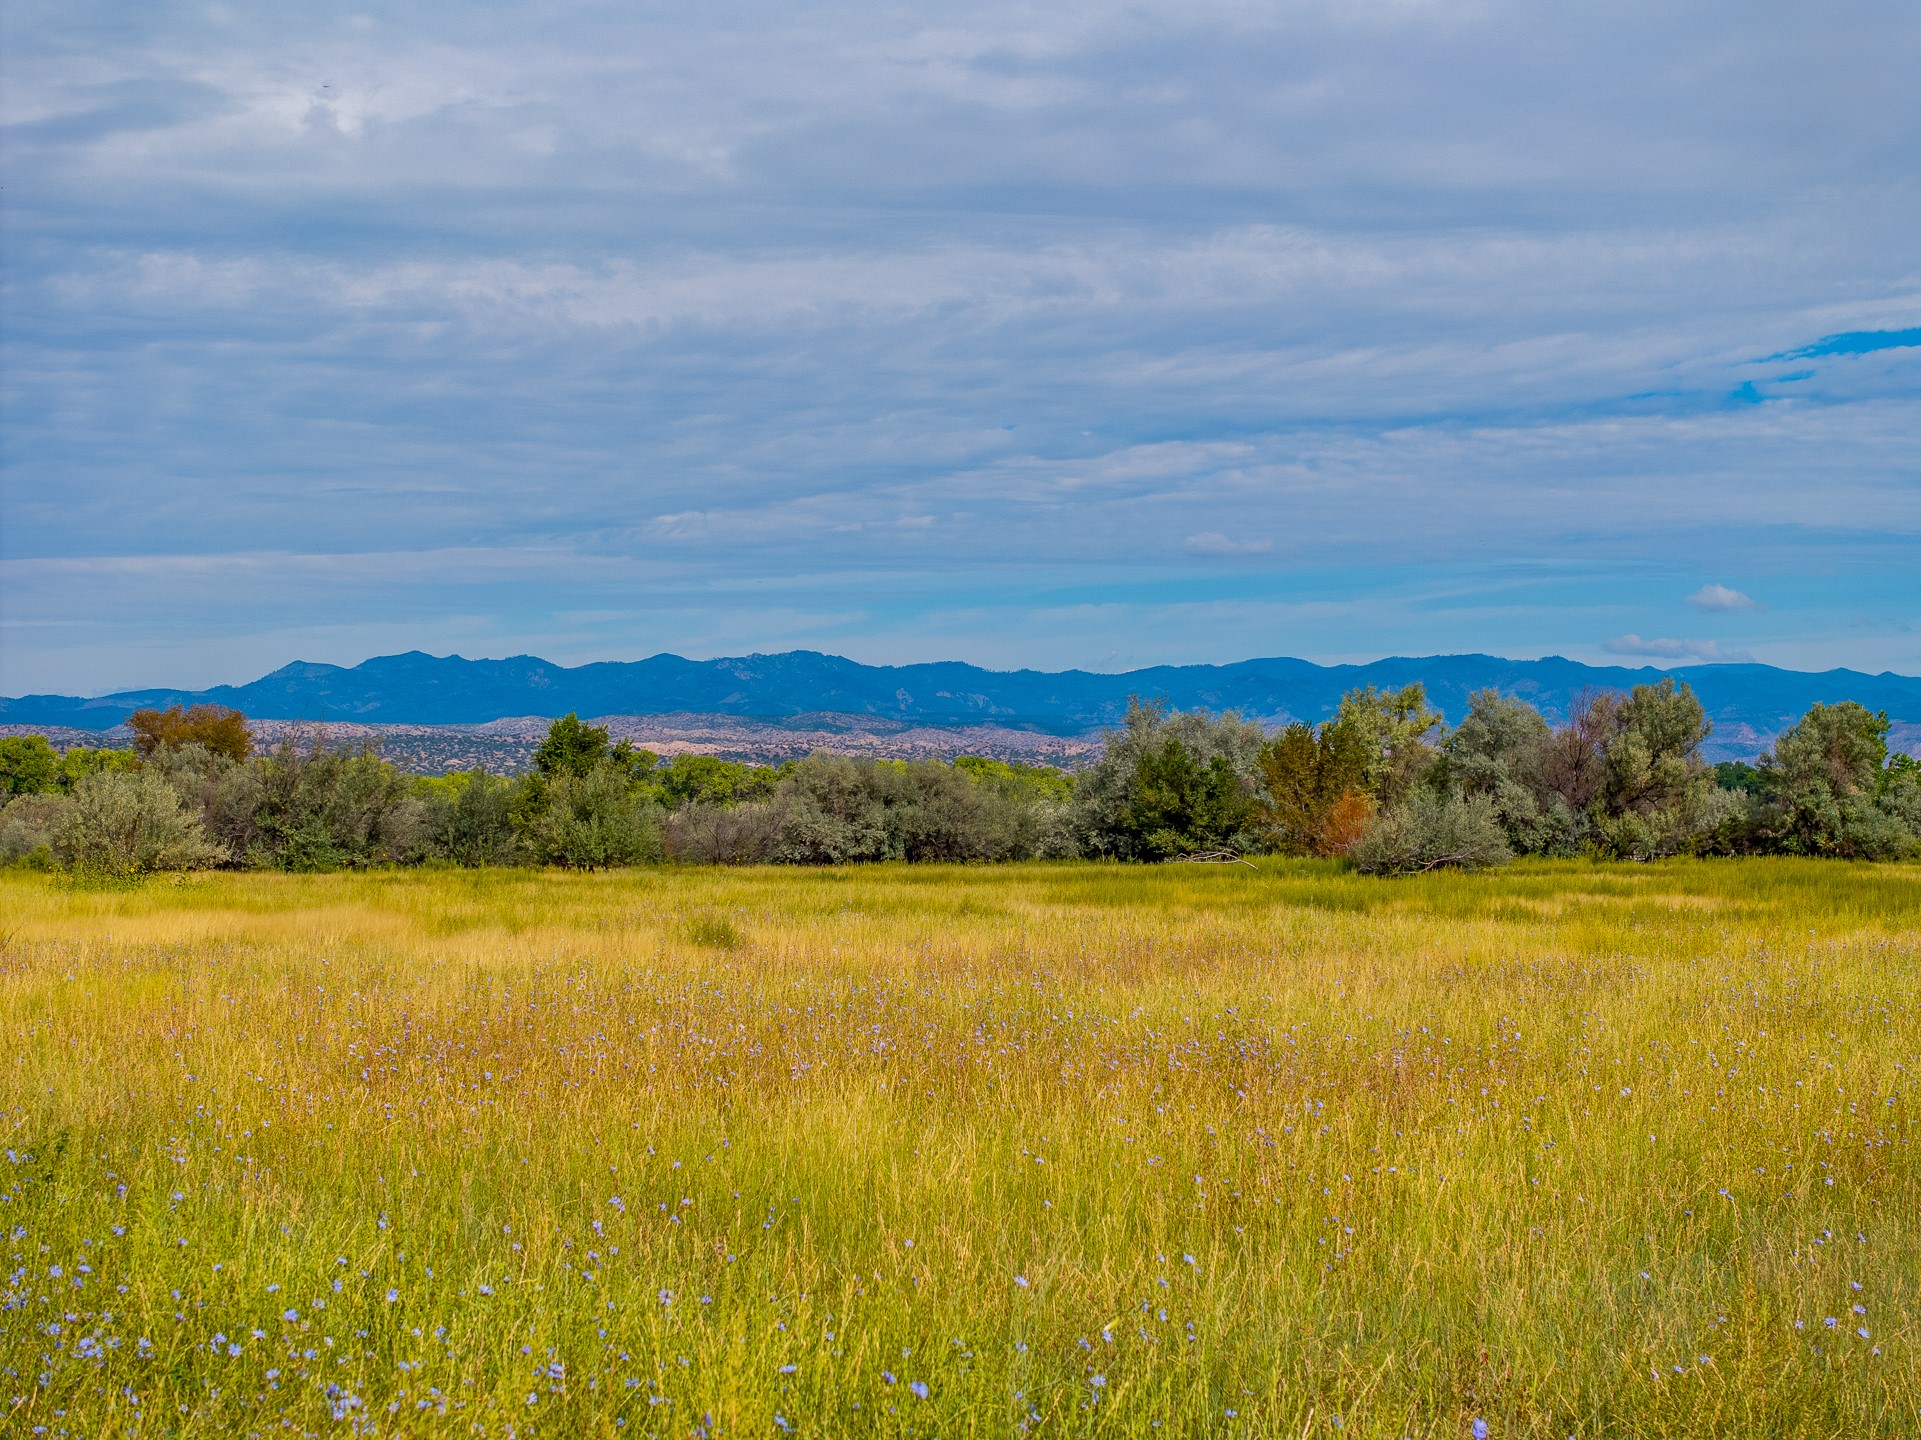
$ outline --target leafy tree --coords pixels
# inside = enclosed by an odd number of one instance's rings
[[[534,769],[544,777],[552,778],[563,774],[581,778],[589,774],[609,755],[609,732],[607,728],[589,725],[581,721],[574,711],[554,721],[532,757]]]
[[[1149,860],[1200,848],[1252,849],[1261,844],[1254,798],[1263,788],[1261,754],[1267,739],[1259,727],[1232,714],[1170,713],[1163,704],[1132,701],[1121,727],[1109,733],[1102,758],[1076,777],[1068,828],[1082,854]]]
[[[1372,819],[1376,803],[1362,789],[1368,756],[1359,727],[1336,720],[1317,729],[1298,722],[1284,728],[1261,748],[1259,763],[1264,784],[1259,812],[1276,848],[1287,854],[1343,854]]]
[[[1795,725],[1781,735],[1760,764],[1771,802],[1761,823],[1769,839],[1791,853],[1857,858],[1893,858],[1914,848],[1915,837],[1899,807],[1885,806],[1888,717],[1850,701],[1831,706],[1816,703]]]
[[[745,764],[706,755],[682,754],[652,769],[647,779],[661,802],[671,810],[698,803],[720,807],[771,798],[783,773],[780,768]]]
[[[43,735],[0,737],[0,801],[9,796],[46,793],[57,789],[59,774],[59,757]]]
[[[237,761],[244,761],[252,751],[253,737],[245,716],[238,710],[201,703],[185,710],[177,704],[163,711],[150,708],[133,711],[126,722],[133,733],[134,745],[142,758],[149,758],[161,749],[196,744]]]
[[[255,758],[243,763],[195,744],[160,749],[143,768],[166,778],[187,807],[199,813],[208,835],[225,849],[237,864],[279,863],[266,857],[260,846],[263,817],[263,779],[270,771],[272,761]]]
[[[1877,783],[1876,799],[1879,806],[1898,821],[1912,835],[1921,837],[1921,761],[1911,754],[1897,753],[1890,757]]]
[[[838,864],[891,858],[885,802],[860,764],[846,757],[815,753],[795,765],[781,785],[782,813],[777,858],[790,863]]]
[[[658,757],[653,752],[636,748],[626,740],[610,745],[608,728],[583,723],[575,712],[551,723],[547,734],[533,754],[534,769],[542,776],[550,779],[564,774],[583,779],[604,763],[610,762],[633,778],[642,778],[655,767]]]
[[[433,857],[467,867],[512,864],[522,857],[520,832],[513,822],[514,782],[477,770],[417,782],[425,808],[426,849]]]
[[[1381,805],[1391,805],[1403,799],[1423,779],[1435,756],[1426,739],[1441,723],[1441,716],[1427,704],[1423,686],[1417,682],[1390,693],[1370,685],[1344,694],[1332,724],[1349,735],[1341,744],[1353,746],[1361,767],[1359,787]]]
[[[86,775],[102,773],[126,773],[138,768],[141,762],[137,752],[128,749],[71,747],[60,756],[58,782],[63,790],[71,791]]]
[[[1600,790],[1591,804],[1595,833],[1604,852],[1640,860],[1701,850],[1715,843],[1715,836],[1736,823],[1744,808],[1739,797],[1719,787],[1698,752],[1713,728],[1690,688],[1666,676],[1658,685],[1636,686],[1626,699],[1607,711],[1611,724],[1601,745]]]
[[[36,793],[15,796],[0,809],[0,864],[42,870],[53,868],[56,862],[52,846],[55,834],[74,802],[69,795],[57,793]]]
[[[1519,853],[1572,854],[1585,831],[1585,821],[1549,784],[1555,738],[1543,717],[1533,707],[1489,689],[1475,693],[1460,726],[1441,744],[1442,763],[1436,777],[1440,787],[1470,797],[1484,797],[1491,803],[1511,846]]]
[[[561,769],[547,779],[546,805],[522,829],[525,843],[538,861],[578,869],[597,869],[660,859],[663,850],[652,804],[635,793],[630,770],[610,755],[583,776]]]
[[[1717,785],[1726,790],[1752,796],[1762,796],[1767,790],[1767,774],[1756,766],[1742,761],[1726,761],[1715,764],[1712,768]]]
[[[1130,804],[1121,816],[1118,832],[1123,858],[1154,860],[1213,850],[1240,848],[1256,815],[1253,795],[1225,756],[1217,755],[1205,761],[1190,753],[1178,736],[1170,736],[1138,754]]]
[[[257,782],[257,800],[251,815],[250,851],[253,862],[298,872],[407,862],[425,855],[427,810],[408,779],[381,758],[372,744],[353,749],[331,747],[322,736],[313,738],[304,749],[290,736],[271,756],[247,768]]]
[[[1036,799],[1064,803],[1071,798],[1076,780],[1073,774],[1049,765],[1012,762],[990,757],[961,755],[952,762],[953,768],[975,782],[1013,793],[1024,794]]]

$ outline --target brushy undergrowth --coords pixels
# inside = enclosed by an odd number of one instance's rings
[[[1921,869],[1755,860],[1616,867],[1527,861],[1503,873],[1380,882],[1312,862],[1137,868],[1077,864],[918,869],[221,875],[121,892],[65,888],[33,874],[0,875],[6,1281],[0,1313],[0,1430],[16,1435],[961,1436],[1895,1436],[1921,1433],[1921,1189],[1914,1081],[1921,1058]]]

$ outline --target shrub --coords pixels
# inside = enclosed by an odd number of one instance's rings
[[[661,837],[653,806],[633,792],[626,766],[609,758],[581,777],[561,770],[545,782],[544,806],[524,822],[524,840],[537,861],[581,869],[595,869],[658,860],[662,854]]]
[[[53,841],[56,830],[73,803],[70,797],[57,794],[25,794],[14,798],[0,810],[0,864],[36,869],[49,869],[54,865]]]
[[[521,835],[512,818],[517,786],[512,782],[477,770],[421,783],[420,797],[424,812],[423,826],[425,850],[431,857],[469,867],[511,864],[523,857]]]
[[[737,865],[767,863],[775,858],[782,840],[783,808],[769,803],[727,806],[696,802],[667,815],[663,828],[664,850],[669,859],[686,864]]]
[[[1349,858],[1364,874],[1403,875],[1443,868],[1474,870],[1505,864],[1513,857],[1494,802],[1486,796],[1465,797],[1419,788],[1403,802],[1387,809],[1349,852]]]
[[[144,771],[130,774],[105,773],[86,777],[75,787],[70,806],[60,815],[52,835],[53,852],[61,862],[77,872],[112,878],[126,878],[159,871],[192,869],[221,864],[228,853],[205,835],[198,815],[182,806],[178,795],[159,774]]]
[[[372,745],[353,750],[332,748],[319,736],[304,751],[290,738],[270,758],[247,767],[258,780],[259,794],[252,812],[252,836],[248,850],[250,862],[295,871],[312,871],[419,860],[427,853],[428,810],[406,778],[379,757]]]

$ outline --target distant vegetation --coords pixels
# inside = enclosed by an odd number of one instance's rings
[[[585,870],[666,861],[701,864],[977,861],[1083,857],[1149,862],[1269,853],[1343,858],[1365,873],[1393,874],[1499,865],[1519,855],[1653,859],[1686,854],[1783,854],[1888,860],[1921,852],[1921,764],[1887,749],[1888,718],[1853,702],[1814,705],[1756,764],[1707,765],[1700,750],[1712,727],[1690,687],[1671,680],[1591,697],[1558,729],[1527,704],[1482,690],[1458,727],[1448,730],[1419,687],[1352,690],[1323,725],[1292,724],[1272,736],[1241,718],[1134,703],[1097,762],[1076,773],[979,757],[946,762],[857,760],[825,753],[773,767],[687,755],[664,760],[570,714],[552,725],[527,775],[405,776],[370,747],[337,747],[321,734],[257,755],[245,716],[213,705],[134,713],[135,751],[72,749],[61,755],[40,735],[0,740],[0,863],[123,878],[160,870],[222,867],[310,871],[402,865],[552,865]]]

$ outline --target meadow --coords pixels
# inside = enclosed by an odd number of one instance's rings
[[[1760,859],[1619,866],[1529,860],[1497,873],[1378,881],[1316,862],[1136,867],[1098,865],[206,875],[96,891],[43,875],[0,874],[0,1213],[8,1275],[0,1300],[0,1432],[22,1435],[955,1436],[1895,1436],[1921,1434],[1921,1168],[1915,1152],[1921,1037],[1921,868]]]

